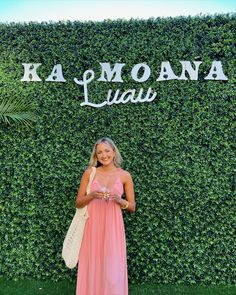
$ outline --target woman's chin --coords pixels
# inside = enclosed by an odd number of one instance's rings
[[[100,163],[104,166],[108,166],[112,165],[112,161],[105,161]]]

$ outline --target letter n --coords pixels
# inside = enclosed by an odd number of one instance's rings
[[[186,80],[188,79],[185,74],[187,72],[189,75],[191,80],[198,80],[198,72],[200,64],[202,64],[202,62],[200,61],[194,61],[195,69],[192,67],[190,62],[188,61],[180,61],[180,62],[182,65],[182,72],[180,78],[179,76],[179,80]]]

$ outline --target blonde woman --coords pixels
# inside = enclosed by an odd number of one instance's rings
[[[119,151],[111,139],[105,137],[100,139],[95,143],[90,160],[89,167],[84,173],[82,177],[76,201],[76,207],[79,208],[88,205],[88,209],[89,217],[86,223],[79,256],[78,273],[77,280],[76,295],[128,295],[128,279],[127,272],[125,231],[122,214],[122,210],[135,211],[135,199],[133,183],[130,173],[124,170],[120,166],[122,159]],[[90,193],[86,196],[86,188],[88,184],[92,167],[96,167],[96,173],[93,181],[91,185]],[[121,198],[125,192],[125,199]]]

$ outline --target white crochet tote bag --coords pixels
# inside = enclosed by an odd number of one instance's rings
[[[82,208],[76,208],[76,212],[74,216],[70,225],[63,243],[62,256],[64,260],[67,267],[71,269],[75,267],[78,261],[80,248],[83,236],[84,228],[88,217],[87,205]],[[92,170],[86,192],[87,192],[88,195],[90,191],[90,187],[93,180],[96,172],[96,168],[92,166]]]

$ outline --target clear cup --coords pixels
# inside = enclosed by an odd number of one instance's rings
[[[102,191],[104,195],[103,198],[105,201],[109,201],[110,195],[109,197],[110,191],[107,187],[103,186],[105,187],[102,187]]]

